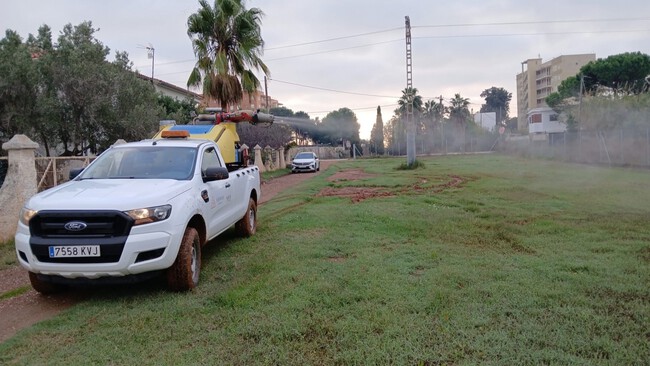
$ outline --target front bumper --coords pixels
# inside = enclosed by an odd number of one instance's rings
[[[119,277],[166,269],[172,265],[176,257],[183,233],[182,226],[176,230],[166,231],[163,222],[133,227],[127,238],[122,250],[116,259],[96,260],[92,263],[79,263],[77,259],[72,258],[69,262],[54,262],[41,256],[42,261],[34,251],[30,239],[29,227],[19,222],[15,240],[16,252],[20,265],[31,272],[51,276],[58,276],[69,279],[79,278],[94,279],[105,277]],[[91,238],[83,243],[88,246],[101,243],[94,243]]]
[[[304,171],[308,171],[315,172],[317,169],[316,164],[311,164],[307,165],[292,165],[291,170],[293,171],[291,172]]]

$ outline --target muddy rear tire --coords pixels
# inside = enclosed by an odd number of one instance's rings
[[[61,292],[65,290],[65,286],[64,285],[52,283],[47,281],[40,278],[38,274],[29,271],[29,277],[31,285],[36,291],[42,294],[53,294]]]
[[[252,198],[250,198],[246,213],[236,224],[236,229],[239,236],[246,237],[250,237],[254,235],[256,231],[257,219],[257,206],[255,200]]]
[[[201,244],[199,235],[195,228],[188,227],[185,231],[175,262],[167,271],[167,279],[168,287],[174,291],[187,291],[195,288],[198,284],[201,266]]]

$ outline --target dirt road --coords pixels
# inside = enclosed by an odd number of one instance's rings
[[[0,342],[7,340],[20,330],[36,323],[54,316],[63,310],[83,300],[77,293],[70,292],[54,295],[42,295],[31,289],[27,273],[22,267],[17,266],[0,272],[0,295],[10,291],[23,292],[22,294],[0,301]],[[262,193],[260,204],[267,202],[284,190],[291,188],[320,173],[308,173],[292,174],[264,181],[261,187]],[[321,172],[329,167],[332,161],[321,161]]]

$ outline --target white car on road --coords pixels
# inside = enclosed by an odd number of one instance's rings
[[[292,163],[291,170],[293,174],[300,171],[308,171],[315,172],[320,170],[320,164],[318,156],[312,152],[300,152],[293,158]]]

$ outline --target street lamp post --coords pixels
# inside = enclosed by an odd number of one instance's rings
[[[148,45],[150,46],[146,47],[148,54],[148,58],[152,60],[151,75],[151,81],[153,84],[154,74],[154,68],[155,54],[155,50],[153,46],[152,45]]]

